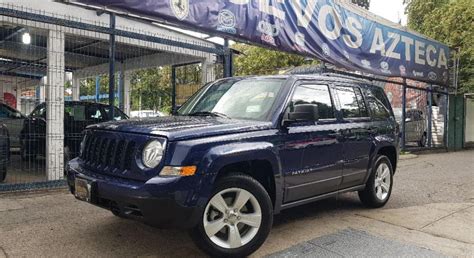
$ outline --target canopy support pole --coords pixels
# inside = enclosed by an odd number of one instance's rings
[[[110,32],[109,37],[109,104],[111,107],[111,113],[112,117],[114,117],[114,113],[115,91],[115,55],[116,49],[115,34]],[[116,17],[114,13],[110,13],[110,28],[111,30],[115,30],[116,26]]]

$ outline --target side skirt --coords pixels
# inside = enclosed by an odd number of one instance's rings
[[[291,208],[309,203],[325,199],[336,196],[339,194],[348,192],[357,191],[363,190],[365,188],[365,184],[361,185],[344,189],[333,192],[328,193],[321,195],[316,196],[300,200],[283,204],[282,203],[281,210]]]

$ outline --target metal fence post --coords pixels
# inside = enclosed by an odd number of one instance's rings
[[[405,135],[406,123],[405,124],[406,116],[406,93],[407,89],[406,84],[406,79],[403,79],[403,83],[402,100],[402,111],[401,124],[402,128],[401,147],[402,151],[406,150],[405,149],[405,143],[406,143],[405,139]]]
[[[224,39],[224,78],[231,77],[232,77],[232,53],[230,48],[229,47],[229,41],[228,39]]]
[[[114,109],[113,107],[115,103],[115,50],[116,52],[115,32],[114,32],[110,34],[109,35],[109,104],[111,107],[111,112],[113,118],[114,116]],[[114,13],[110,13],[110,29],[115,30],[116,17]]]
[[[432,84],[429,85],[428,98],[428,126],[427,130],[428,142],[428,147],[432,147],[432,110],[433,94],[432,90],[433,90]]]
[[[95,85],[95,102],[100,102],[100,76],[96,76]]]
[[[172,97],[171,102],[172,100],[172,109],[171,109],[173,114],[175,113],[176,109],[176,66],[173,65],[171,68],[171,75],[172,93]]]
[[[448,148],[448,138],[449,116],[449,103],[450,105],[449,98],[449,91],[446,87],[445,91],[446,95],[444,97],[445,100],[444,105],[444,144],[445,148]]]

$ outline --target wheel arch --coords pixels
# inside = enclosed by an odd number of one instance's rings
[[[209,151],[204,160],[210,161],[205,173],[211,176],[211,184],[214,185],[216,181],[225,176],[234,173],[242,173],[250,176],[258,181],[266,190],[271,198],[275,213],[279,212],[282,200],[282,182],[280,161],[274,147],[271,143],[238,143],[236,144],[224,145],[218,146]]]
[[[398,162],[398,155],[397,148],[389,145],[390,146],[384,146],[378,149],[377,154],[386,156],[390,161],[392,166],[393,172],[395,174],[397,168]]]

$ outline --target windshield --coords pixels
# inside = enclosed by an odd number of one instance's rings
[[[284,79],[259,79],[253,78],[251,79],[230,79],[217,82],[209,86],[205,86],[196,94],[187,101],[178,111],[178,115],[213,115],[238,119],[261,120],[267,120],[268,114],[274,102],[276,97],[284,82]]]

